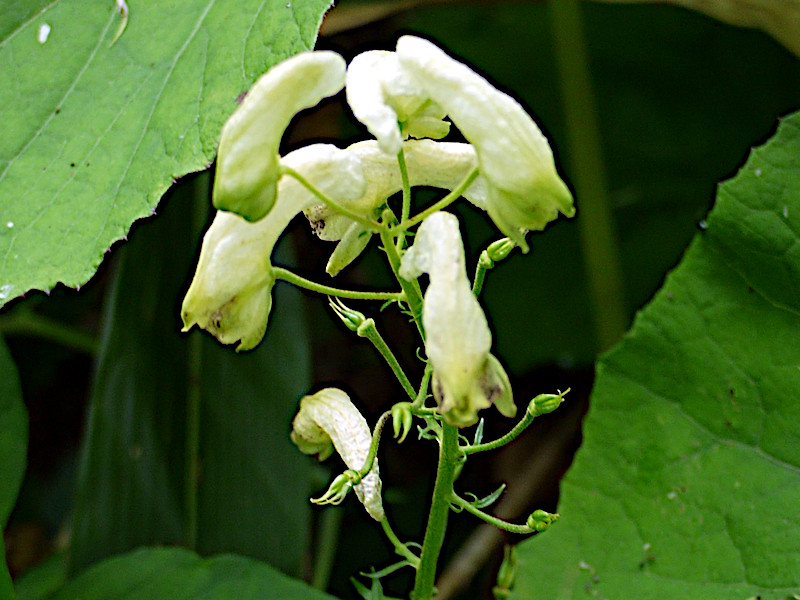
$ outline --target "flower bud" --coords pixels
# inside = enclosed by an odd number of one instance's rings
[[[487,211],[499,229],[526,252],[528,248],[523,236],[525,231],[542,229],[561,212],[567,216],[574,216],[572,194],[557,174],[551,149],[538,127],[515,100],[497,89],[482,77],[446,54],[430,42],[413,36],[403,36],[397,42],[397,56],[403,70],[419,90],[443,108],[467,140],[475,146],[482,175],[486,177],[489,187]]]
[[[561,516],[557,513],[549,513],[540,509],[533,512],[531,516],[527,520],[526,525],[531,529],[540,533],[548,529],[552,523],[554,523]]]
[[[409,281],[424,272],[429,273],[430,281],[423,299],[423,323],[426,334],[426,353],[433,367],[433,390],[444,418],[451,424],[462,427],[474,424],[477,420],[477,412],[495,402],[503,414],[513,415],[516,411],[507,377],[499,362],[490,354],[491,334],[484,314],[472,291],[466,273],[463,248],[457,218],[450,213],[438,212],[428,217],[419,228],[413,245],[403,257],[399,274]]]
[[[527,410],[530,415],[535,417],[550,413],[556,410],[562,403],[565,395],[570,391],[569,387],[566,391],[555,394],[542,394],[538,395],[530,402]]]
[[[304,397],[300,403],[300,409],[292,424],[291,439],[304,454],[316,454],[322,461],[331,454],[334,448],[348,467],[357,472],[364,467],[372,441],[371,433],[366,421],[345,392],[335,388],[326,388],[313,395]],[[354,488],[356,494],[370,515],[377,521],[382,521],[385,517],[381,497],[381,484],[377,457],[370,471]],[[332,497],[346,492],[345,486],[346,482],[340,477],[337,486],[331,493]]]
[[[219,209],[235,212],[249,221],[258,221],[271,210],[275,201],[278,181],[281,176],[278,151],[283,132],[296,113],[317,104],[320,100],[341,90],[344,84],[346,64],[340,55],[328,51],[300,53],[272,67],[257,81],[223,127],[220,140],[213,194],[214,205]]]
[[[506,258],[517,245],[508,238],[504,238],[491,243],[486,250],[488,257],[494,262],[498,262]]]

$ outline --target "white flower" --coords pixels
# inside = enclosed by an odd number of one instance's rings
[[[326,388],[313,395],[304,397],[300,403],[300,410],[293,420],[291,438],[301,451],[306,454],[318,455],[319,460],[325,460],[335,449],[349,469],[359,471],[364,467],[372,440],[371,432],[366,421],[345,392],[335,388]],[[364,505],[369,514],[377,521],[382,521],[385,517],[381,496],[381,482],[377,457],[375,458],[371,470],[354,488],[358,498]]]
[[[449,131],[449,123],[441,120],[445,115],[444,111],[423,94],[401,69],[395,53],[384,51],[369,51],[357,55],[348,66],[346,78],[346,97],[354,115],[377,139],[381,149],[393,157],[400,151],[402,140],[409,136],[439,138],[444,137]]]
[[[531,118],[514,99],[500,91],[465,65],[451,58],[431,42],[412,36],[403,36],[397,42],[397,57],[404,73],[418,86],[418,90],[443,108],[468,141],[475,146],[481,171],[489,186],[486,209],[498,228],[525,251],[524,231],[541,230],[560,213],[573,217],[574,209],[571,193],[556,172],[552,152],[546,139]]]
[[[410,186],[429,186],[450,190],[457,186],[478,164],[474,148],[468,144],[419,140],[405,142],[403,146]],[[367,218],[377,218],[376,212],[387,202],[388,198],[402,189],[402,181],[396,157],[383,152],[375,141],[366,141],[351,145],[345,150],[358,157],[367,180],[365,191],[359,198],[342,203],[350,210]],[[304,212],[313,230],[322,239],[332,241],[342,240],[329,261],[327,270],[333,276],[359,255],[369,241],[371,234],[367,229],[350,218],[325,205],[315,205]],[[464,192],[464,197],[480,208],[485,208],[487,195],[486,181],[479,176]]]
[[[298,54],[276,65],[261,76],[223,127],[219,146],[213,197],[215,207],[237,213],[250,221],[258,221],[271,209],[275,201],[278,180],[281,176],[278,149],[284,131],[296,113],[317,104],[320,100],[341,90],[344,84],[346,66],[343,58],[334,52],[318,51]]]
[[[319,200],[295,179],[285,176],[279,182],[276,201],[268,216],[252,224],[234,213],[219,211],[205,235],[195,275],[182,306],[183,331],[188,331],[195,324],[213,334],[221,342],[227,344],[239,342],[238,351],[251,349],[259,343],[265,332],[271,304],[271,291],[274,281],[271,270],[270,258],[274,245],[288,224],[301,211]],[[357,156],[329,145],[317,144],[298,149],[281,159],[281,163],[297,171],[330,197],[342,201],[359,197],[363,192],[365,184]]]
[[[498,408],[505,416],[512,416],[516,413],[507,377],[499,362],[490,355],[491,335],[485,316],[471,288],[465,269],[464,253],[457,218],[447,212],[437,212],[430,216],[420,225],[413,245],[402,258],[400,275],[410,281],[424,272],[429,274],[430,280],[424,295],[422,320],[425,332],[425,346],[427,355],[433,367],[434,379],[433,391],[446,421],[458,426],[467,426],[477,422],[477,410],[488,407],[499,398]]]

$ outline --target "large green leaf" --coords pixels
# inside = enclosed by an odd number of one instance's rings
[[[0,337],[0,525],[4,528],[10,513],[14,505],[25,470],[28,430],[27,412],[22,401],[21,391],[16,368],[3,340]],[[12,597],[11,579],[4,559],[0,563],[0,598]],[[5,556],[2,538],[0,538],[0,552]]]
[[[297,573],[307,549],[309,515],[309,471],[314,465],[289,442],[290,423],[299,397],[309,388],[310,362],[300,296],[295,289],[279,286],[266,338],[254,352],[239,354],[197,331],[188,336],[180,333],[179,305],[196,261],[195,246],[199,231],[192,232],[192,187],[207,188],[207,175],[193,184],[184,184],[166,198],[157,218],[136,230],[122,252],[105,317],[103,339],[80,469],[71,558],[73,571],[105,557],[143,545],[187,543],[193,535],[186,527],[192,510],[187,508],[185,443],[192,413],[186,408],[194,393],[199,394],[200,418],[199,485],[197,507],[197,549],[202,553],[233,552],[261,558],[290,573]],[[207,207],[207,194],[197,198]]]
[[[78,577],[53,597],[53,600],[308,600],[333,600],[333,597],[290,578],[262,563],[239,556],[225,555],[202,559],[192,552],[181,549],[142,549],[100,563]]]
[[[522,566],[517,598],[546,599],[586,598],[587,591],[598,598],[677,599],[782,599],[800,590],[800,318],[798,287],[800,232],[800,112],[783,122],[771,142],[755,151],[735,178],[721,186],[705,232],[698,235],[680,264],[622,342],[600,362],[591,410],[584,426],[584,444],[562,485],[561,522],[543,537],[524,543],[520,551]]]
[[[57,0],[47,3],[12,2],[0,15],[0,72],[5,73],[0,91],[0,216],[0,306],[30,289],[49,290],[59,282],[77,288],[91,277],[111,244],[126,235],[133,221],[149,215],[174,178],[201,169],[213,159],[221,125],[235,107],[237,97],[269,66],[313,45],[324,12],[331,0],[216,2],[212,0],[188,0],[181,2],[132,2],[126,30],[115,44],[110,44],[121,19],[113,1],[87,3],[80,0]],[[45,42],[39,32],[42,26],[51,27]]]

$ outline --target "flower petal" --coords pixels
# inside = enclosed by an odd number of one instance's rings
[[[331,454],[331,444],[349,468],[358,471],[364,467],[372,441],[372,437],[368,424],[345,392],[335,388],[326,388],[313,395],[304,397],[300,403],[300,410],[293,420],[291,438],[301,451],[307,454],[318,454],[321,461]],[[354,488],[359,499],[373,518],[381,522],[385,517],[381,496],[382,485],[379,473],[378,461],[375,457],[371,471]]]
[[[290,221],[301,211],[319,200],[295,179],[284,176],[279,182],[277,198],[273,210],[260,221],[252,223],[233,213],[219,211],[205,235],[195,275],[182,306],[184,332],[196,324],[211,333],[224,344],[239,342],[238,351],[252,349],[263,339],[271,306],[271,291],[274,281],[271,271],[270,258],[274,245]],[[282,159],[283,163],[302,174],[313,184],[332,198],[342,201],[359,197],[363,192],[365,185],[358,157],[330,145],[316,144],[292,152]]]
[[[575,214],[571,193],[556,172],[552,151],[547,141],[531,118],[513,98],[498,90],[482,77],[463,64],[451,58],[431,42],[412,36],[403,36],[397,42],[397,55],[401,65],[411,79],[444,109],[465,137],[476,148],[481,171],[489,183],[487,210],[500,230],[527,252],[523,231],[542,229],[561,212],[567,216]]]
[[[405,279],[412,279],[424,272],[429,274],[430,281],[423,298],[423,323],[426,334],[425,344],[426,352],[434,370],[434,394],[439,402],[441,412],[450,423],[461,427],[476,423],[478,410],[488,407],[496,400],[500,400],[501,413],[506,414],[512,410],[513,403],[507,377],[497,361],[490,356],[491,334],[485,316],[472,290],[466,274],[463,248],[457,218],[450,213],[438,212],[430,216],[420,225],[413,245],[402,258],[400,274]]]
[[[271,209],[275,201],[278,180],[280,176],[278,148],[284,131],[296,113],[317,104],[320,100],[341,90],[344,84],[346,65],[341,56],[328,50],[298,54],[278,64],[262,75],[223,127],[220,140],[213,196],[215,208],[235,212],[250,221],[258,221]]]

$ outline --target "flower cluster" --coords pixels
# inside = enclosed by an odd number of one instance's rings
[[[302,211],[320,239],[337,242],[326,269],[333,277],[364,252],[374,234],[393,235],[397,277],[405,292],[424,272],[430,279],[421,304],[421,328],[425,333],[425,350],[433,371],[433,390],[440,412],[449,423],[463,427],[477,421],[477,411],[492,404],[509,417],[516,413],[506,373],[491,352],[491,334],[482,309],[467,279],[463,247],[456,217],[440,211],[397,219],[387,207],[390,196],[416,185],[455,191],[487,214],[506,237],[504,256],[516,245],[527,253],[526,232],[542,229],[559,214],[574,215],[572,196],[556,171],[552,151],[538,127],[515,100],[423,38],[402,36],[394,52],[372,51],[357,56],[349,65],[335,52],[302,52],[264,73],[222,129],[213,194],[217,215],[204,238],[196,273],[181,308],[185,331],[197,325],[238,350],[252,349],[264,337],[277,270],[271,264],[272,249],[291,220]],[[280,157],[278,150],[284,131],[295,114],[344,89],[353,114],[375,138],[342,149],[326,144],[314,144]],[[451,124],[459,129],[467,143],[438,141],[449,133]],[[406,248],[405,232],[421,221],[413,246]],[[322,400],[308,401],[308,406],[323,405]]]

